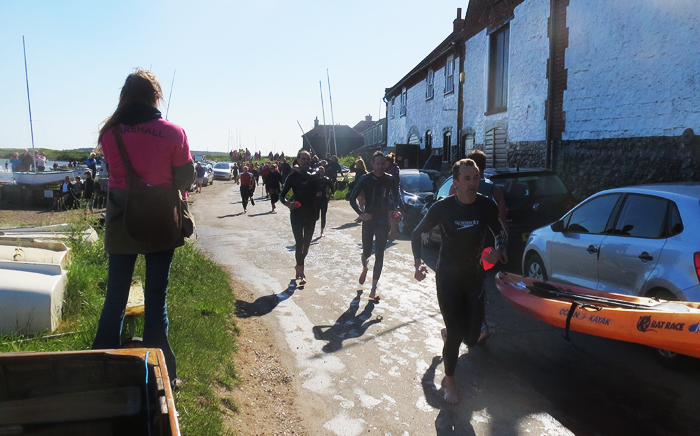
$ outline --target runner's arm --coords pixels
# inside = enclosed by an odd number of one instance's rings
[[[411,237],[411,244],[416,270],[420,267],[422,260],[422,243],[421,239],[423,233],[429,232],[438,224],[440,217],[440,211],[441,207],[440,203],[435,203],[428,211],[426,215],[414,230]]]
[[[353,209],[358,215],[362,215],[364,213],[359,206],[357,202],[357,198],[363,189],[362,187],[364,179],[364,176],[361,176],[357,182],[349,198],[350,204]]]

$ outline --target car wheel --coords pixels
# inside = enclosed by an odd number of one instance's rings
[[[407,226],[405,220],[406,219],[402,216],[398,223],[398,230],[400,233],[405,235],[407,232]]]
[[[658,361],[664,366],[670,368],[678,368],[685,360],[685,356],[675,352],[663,349],[658,348],[654,349],[654,354]],[[671,292],[665,289],[653,289],[647,293],[647,297],[670,301],[676,301],[677,297]]]
[[[528,256],[523,273],[524,276],[541,280],[548,280],[548,276],[543,262],[541,258],[538,254],[534,253]]]
[[[211,179],[210,184],[213,184],[215,179],[213,177],[212,180]]]
[[[428,232],[421,234],[421,245],[424,247],[430,247],[434,246],[434,244],[430,239],[430,233]]]

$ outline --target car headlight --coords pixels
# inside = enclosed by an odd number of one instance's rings
[[[413,197],[408,197],[405,202],[406,202],[407,205],[412,206],[422,206],[423,203],[422,202],[417,196]]]

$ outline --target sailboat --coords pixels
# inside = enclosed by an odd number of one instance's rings
[[[74,171],[70,171],[58,170],[59,171],[38,172],[34,171],[18,172],[14,173],[13,176],[17,184],[24,184],[39,185],[59,182],[67,176],[72,178],[74,175]],[[35,151],[33,133],[33,128],[29,90],[28,76],[26,56],[26,49],[23,35],[23,44],[25,67],[25,73],[27,88],[28,105],[29,109],[30,127],[32,143],[32,151]]]

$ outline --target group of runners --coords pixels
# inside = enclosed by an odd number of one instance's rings
[[[504,224],[506,211],[501,191],[484,177],[485,156],[477,150],[452,166],[453,184],[452,195],[434,203],[412,234],[411,243],[414,260],[414,278],[419,281],[425,278],[428,270],[423,261],[421,235],[438,225],[442,238],[437,265],[435,270],[438,302],[446,327],[440,332],[444,341],[443,354],[446,375],[443,387],[445,401],[451,404],[459,402],[454,376],[461,342],[471,347],[486,340],[489,334],[485,321],[484,264],[507,263],[506,247],[508,238]],[[386,172],[388,162],[384,153],[377,151],[372,157],[372,171],[358,177],[349,197],[350,204],[362,225],[362,243],[360,285],[365,283],[369,269],[369,259],[374,249],[374,261],[369,299],[374,302],[379,302],[378,284],[382,271],[385,250],[391,229],[391,222],[400,210],[398,178]],[[323,169],[311,172],[311,155],[306,151],[299,151],[294,169],[284,181],[278,200],[290,210],[290,221],[295,243],[295,279],[301,285],[306,284],[305,261],[313,236],[315,224],[321,214],[322,223],[321,236],[325,227],[325,213],[328,201],[327,194],[332,186]],[[241,193],[245,210],[249,193],[244,194],[243,187],[248,168],[244,166],[241,178]],[[495,243],[491,250],[483,250],[488,231],[493,234]],[[294,194],[287,198],[290,191]]]

